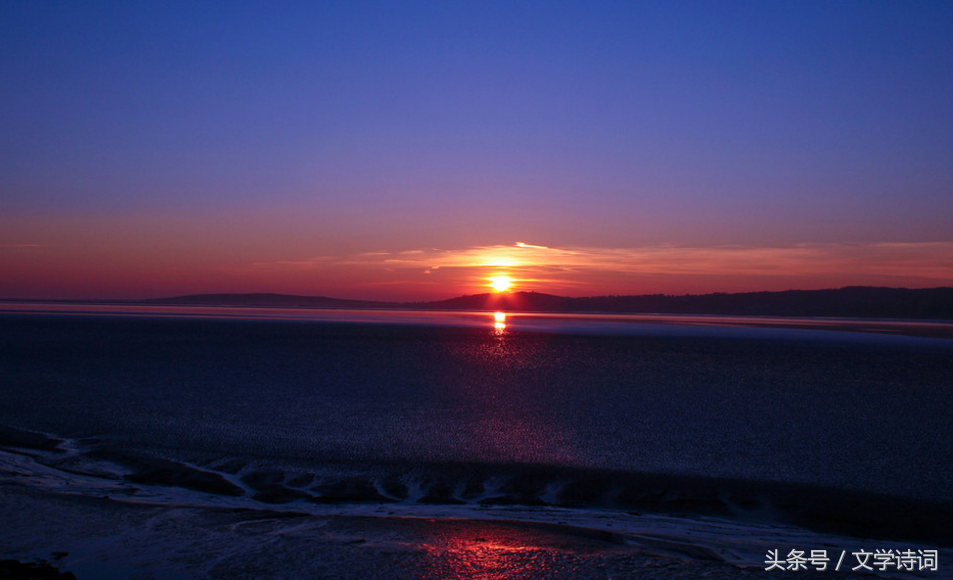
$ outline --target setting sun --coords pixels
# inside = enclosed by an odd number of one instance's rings
[[[489,278],[490,282],[489,286],[493,288],[496,292],[502,292],[508,289],[513,285],[513,281],[510,277],[506,276],[497,276]]]

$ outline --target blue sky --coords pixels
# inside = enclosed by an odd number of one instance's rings
[[[695,249],[700,257],[720,248],[787,251],[799,247],[845,248],[889,244],[923,244],[915,263],[942,272],[946,265],[936,245],[953,239],[953,4],[940,2],[420,2],[39,2],[4,2],[0,11],[0,263],[14,273],[0,287],[0,296],[145,295],[182,290],[334,292],[366,297],[402,294],[455,295],[474,288],[473,281],[420,282],[379,276],[313,269],[269,278],[225,274],[260,263],[356,263],[355,255],[434,251],[466,254],[475,248],[512,247],[517,242],[595,254],[663,248]],[[606,271],[598,283],[578,287],[579,293],[679,291],[679,281],[612,279]],[[709,282],[711,292],[823,283],[800,269],[782,280],[740,277]],[[950,285],[953,276],[910,276],[892,285]],[[854,272],[869,272],[873,251],[856,254]],[[890,279],[864,274],[843,279],[881,284]]]

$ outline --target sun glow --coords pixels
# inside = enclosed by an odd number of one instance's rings
[[[497,292],[502,292],[508,289],[513,285],[513,281],[510,277],[506,276],[496,276],[489,278],[490,283],[489,286]]]

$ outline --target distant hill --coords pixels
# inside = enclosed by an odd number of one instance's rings
[[[586,298],[569,298],[566,311],[647,312],[672,314],[772,315],[781,316],[940,319],[953,319],[953,288],[914,289],[867,287],[846,287],[839,289],[817,290],[794,290],[778,292],[766,292],[672,296],[662,295],[634,296],[613,296]]]
[[[404,306],[415,308],[441,310],[487,310],[563,312],[572,310],[567,306],[568,302],[575,299],[534,292],[505,292],[503,293],[489,293],[459,297],[435,302],[408,303]]]
[[[517,311],[745,315],[869,318],[897,318],[953,320],[953,288],[911,289],[871,287],[846,287],[839,289],[817,290],[794,290],[778,292],[720,293],[697,295],[667,295],[609,296],[572,298],[534,292],[488,293],[429,302],[396,303],[275,294],[206,294],[142,301],[153,304],[328,308],[383,308],[445,310],[496,310]]]
[[[268,293],[255,293],[251,294],[201,294],[137,301],[146,304],[180,305],[231,306],[256,307],[284,307],[329,308],[399,308],[402,304],[382,302],[340,299],[316,296],[302,296]]]

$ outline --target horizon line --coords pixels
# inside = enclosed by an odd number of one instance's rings
[[[535,290],[511,290],[464,294],[432,300],[394,300],[343,298],[333,296],[271,292],[206,292],[160,296],[151,298],[52,298],[30,297],[0,297],[0,302],[90,303],[136,303],[204,297],[272,296],[277,297],[333,300],[343,302],[393,304],[397,305],[430,304],[473,297],[530,294],[573,300],[600,298],[682,297],[722,296],[760,294],[781,294],[793,292],[823,292],[862,289],[910,291],[953,290],[953,286],[934,286],[924,287],[857,285],[846,286],[817,288],[791,288],[783,290],[756,290],[735,292],[721,291],[673,294],[666,293],[622,294],[601,294],[581,296],[569,296],[542,292]]]

